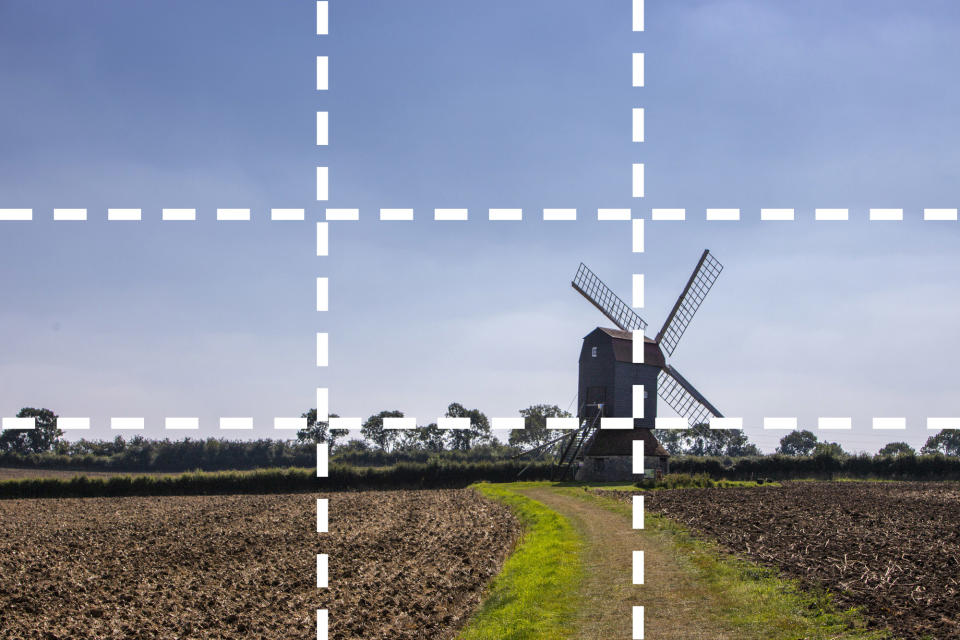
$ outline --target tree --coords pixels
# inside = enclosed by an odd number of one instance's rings
[[[302,444],[319,443],[328,443],[331,451],[336,446],[337,440],[346,437],[350,432],[346,429],[329,429],[329,425],[328,421],[317,421],[317,408],[312,408],[307,412],[304,413],[300,416],[307,419],[307,427],[298,431],[297,436],[297,441]],[[329,417],[340,417],[336,414],[330,414]]]
[[[904,442],[893,442],[887,444],[878,451],[878,456],[889,456],[893,457],[902,455],[913,456],[916,454],[915,450],[908,444]]]
[[[741,430],[733,429],[711,429],[707,423],[701,423],[684,430],[677,430],[678,436],[674,438],[668,436],[667,440],[675,450],[679,447],[680,453],[693,456],[728,456],[735,457],[760,455],[759,449],[753,444],[749,442],[747,437]]]
[[[430,424],[417,430],[416,434],[420,445],[423,449],[434,452],[440,452],[445,450],[445,444],[446,436],[445,432],[438,427],[437,423],[430,423]]]
[[[946,429],[933,436],[930,436],[924,445],[921,449],[921,453],[926,454],[932,454],[939,453],[951,456],[960,456],[960,430],[952,429]]]
[[[813,452],[818,442],[817,436],[809,430],[802,430],[800,431],[793,431],[782,438],[776,452],[780,454],[792,456],[810,456]]]
[[[846,457],[847,454],[838,443],[822,442],[818,442],[815,446],[811,454],[815,456],[824,455],[828,455],[834,457]]]
[[[487,416],[477,409],[468,410],[459,403],[453,403],[448,406],[446,417],[463,418],[469,418],[470,424],[469,429],[458,429],[450,430],[448,438],[451,450],[468,450],[477,445],[491,442],[490,425]]]
[[[396,430],[383,428],[383,419],[387,417],[404,417],[403,413],[396,410],[390,410],[388,411],[382,411],[368,418],[363,424],[361,428],[361,432],[364,438],[368,440],[380,449],[387,452],[399,441],[400,432]]]
[[[570,413],[561,409],[555,405],[538,404],[519,411],[520,415],[524,417],[525,421],[524,429],[511,431],[508,441],[509,445],[517,447],[525,446],[530,447],[540,446],[563,434],[561,430],[553,430],[547,429],[547,418],[564,418],[571,417]]]
[[[730,430],[725,446],[724,455],[734,457],[751,457],[763,455],[755,444],[749,442],[748,438],[742,430]]]
[[[22,408],[15,417],[22,418],[35,418],[35,425],[34,429],[20,430],[5,430],[0,433],[0,451],[13,451],[21,453],[39,453],[53,450],[64,433],[57,426],[57,415],[48,409]]]
[[[682,430],[676,429],[656,429],[653,433],[662,446],[672,455],[682,455],[683,451]]]
[[[368,452],[372,449],[366,441],[358,439],[350,439],[338,448],[338,455],[345,455],[349,453],[363,453]]]

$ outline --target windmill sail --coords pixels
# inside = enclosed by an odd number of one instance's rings
[[[701,394],[672,366],[668,365],[658,373],[658,395],[681,416],[687,419],[690,426],[708,422],[710,417],[723,417],[721,413]]]
[[[589,269],[582,262],[571,285],[589,301],[593,304],[621,330],[629,331],[646,329],[647,323],[627,305]]]
[[[668,355],[672,355],[680,339],[722,270],[723,266],[705,249],[695,269],[657,336],[656,341]]]

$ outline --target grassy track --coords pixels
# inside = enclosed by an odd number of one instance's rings
[[[474,486],[485,495],[508,504],[523,522],[525,532],[518,546],[492,584],[484,603],[458,637],[462,640],[559,640],[567,639],[571,621],[577,610],[577,588],[582,578],[581,556],[583,543],[571,525],[565,518],[538,502],[518,494],[510,489],[513,485],[498,485],[480,484]]]
[[[867,629],[864,617],[856,610],[841,611],[826,593],[813,593],[802,589],[793,581],[780,578],[775,571],[722,552],[716,544],[693,537],[685,528],[666,518],[647,513],[645,517],[645,529],[637,534],[651,536],[673,548],[684,566],[711,595],[711,605],[720,618],[736,627],[743,638],[833,640],[882,640],[892,637],[886,631]],[[567,487],[554,490],[594,503],[603,508],[631,517],[631,506],[611,498],[601,497],[578,488]]]
[[[801,590],[795,582],[779,578],[775,571],[724,553],[713,543],[697,539],[673,521],[647,513],[644,530],[636,532],[636,548],[645,550],[651,578],[658,562],[661,566],[661,583],[638,587],[650,614],[683,611],[703,613],[700,617],[689,615],[688,628],[673,630],[675,638],[734,638],[746,640],[880,640],[892,637],[884,631],[867,629],[864,617],[857,610],[841,611],[827,594]],[[507,503],[516,510],[528,529],[525,537],[492,586],[490,595],[459,638],[463,640],[488,639],[564,639],[577,637],[574,628],[579,608],[599,606],[577,590],[589,577],[580,576],[585,544],[607,548],[607,540],[582,540],[566,518],[517,492],[549,491],[590,507],[621,515],[623,527],[630,527],[631,505],[586,491],[583,486],[559,485],[543,482],[474,485],[486,495]],[[624,580],[609,568],[615,562],[623,563],[620,552],[607,568],[611,580]],[[609,602],[609,607],[622,607],[623,603]],[[670,615],[674,621],[685,616]],[[658,637],[650,628],[649,637]]]

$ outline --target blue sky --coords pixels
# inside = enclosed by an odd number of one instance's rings
[[[749,437],[769,451],[781,434],[760,430],[762,416],[796,415],[807,428],[820,416],[852,416],[854,430],[821,434],[854,450],[874,450],[891,439],[923,443],[925,416],[960,416],[956,379],[960,232],[955,223],[921,221],[923,207],[957,207],[960,92],[956,85],[960,10],[951,2],[834,2],[647,2],[646,32],[631,33],[629,1],[555,2],[330,1],[330,36],[315,36],[313,2],[3,2],[0,11],[0,208],[34,208],[34,222],[0,222],[0,415],[34,404],[94,420],[87,437],[110,437],[109,416],[145,416],[147,437],[164,437],[163,416],[200,416],[203,436],[219,436],[217,416],[251,415],[258,426],[253,435],[274,436],[272,417],[295,415],[312,406],[316,386],[330,386],[332,410],[353,417],[395,407],[427,423],[454,400],[501,417],[537,401],[568,406],[575,392],[579,339],[605,320],[568,286],[582,260],[627,299],[633,272],[646,274],[646,308],[639,311],[656,331],[703,248],[709,247],[727,268],[675,354],[674,364],[726,414],[744,417]],[[360,207],[361,221],[331,223],[330,258],[315,257],[313,221],[323,219],[313,182],[315,165],[330,166],[330,207]],[[596,221],[597,207],[632,207],[634,217],[650,218],[651,207],[685,207],[686,222],[647,221],[647,252],[631,253],[628,223]],[[317,330],[331,335],[331,367],[317,371],[312,343]],[[796,207],[796,223],[759,222],[759,207]],[[870,431],[874,415],[908,417],[907,433]],[[635,161],[646,165],[646,198],[630,198],[630,166]],[[106,222],[107,207],[142,207],[142,223]],[[314,277],[330,277],[330,313],[315,312]],[[866,222],[869,207],[904,208],[904,223]],[[197,223],[160,222],[161,207],[197,208]],[[413,207],[415,222],[377,222],[378,207]],[[330,56],[330,91],[314,91],[315,56]],[[269,222],[270,207],[305,207],[306,222]],[[524,222],[487,222],[488,207],[523,207]],[[814,207],[849,207],[850,222],[813,222]],[[578,208],[577,223],[539,221],[542,207]],[[630,142],[630,109],[646,108],[646,142]],[[469,207],[469,222],[434,222],[433,207]],[[330,146],[315,147],[314,113],[330,112]],[[250,223],[216,222],[216,207],[250,207]],[[52,222],[52,207],[86,207],[88,222]],[[630,87],[630,55],[646,54],[646,87]],[[706,207],[740,207],[741,222],[706,222]]]

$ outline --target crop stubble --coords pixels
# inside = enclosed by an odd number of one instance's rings
[[[321,495],[330,499],[330,533],[316,533],[315,494],[20,500],[0,501],[0,637],[13,639],[152,638],[253,638],[266,640],[310,637],[316,626],[316,608],[329,608],[331,638],[451,638],[477,604],[485,584],[495,575],[519,533],[519,524],[508,509],[469,490],[341,492]],[[316,553],[330,554],[329,590],[316,589]]]
[[[795,482],[776,487],[661,490],[646,493],[645,508],[660,513],[718,541],[724,548],[776,568],[806,584],[831,590],[841,605],[862,607],[868,616],[906,638],[960,639],[960,488],[956,483],[884,482]],[[619,492],[622,499],[629,499],[630,492]]]

